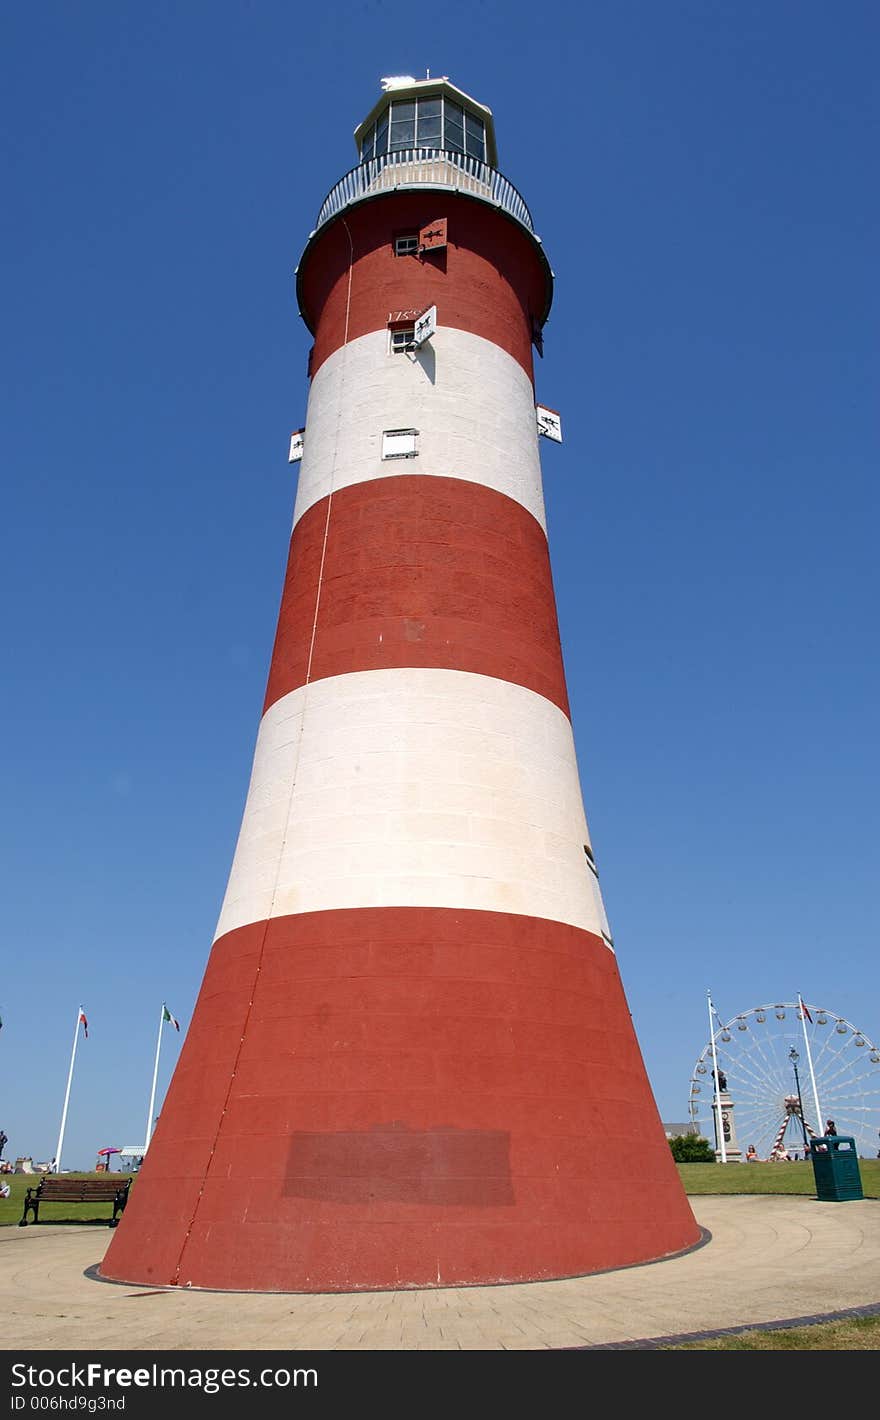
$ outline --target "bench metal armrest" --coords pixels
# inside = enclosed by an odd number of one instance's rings
[[[29,1211],[33,1214],[33,1220],[36,1224],[38,1220],[41,1184],[39,1184],[35,1187],[28,1187],[24,1198],[22,1218],[19,1223],[20,1228],[27,1225],[27,1215]]]

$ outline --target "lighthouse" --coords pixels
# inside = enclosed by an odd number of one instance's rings
[[[553,298],[553,275],[526,201],[500,170],[492,112],[446,79],[389,79],[355,133],[358,162],[329,189],[295,273],[298,309],[311,335],[306,415],[289,448],[297,479],[289,557],[244,810],[221,913],[189,1029],[143,1167],[99,1273],[129,1283],[247,1291],[325,1292],[474,1285],[569,1277],[673,1256],[701,1238],[665,1137],[631,1020],[587,828],[560,643],[542,490],[541,441],[560,436],[560,416],[536,397],[533,362]]]

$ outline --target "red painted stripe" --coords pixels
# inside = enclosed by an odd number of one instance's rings
[[[378,668],[423,667],[455,669],[496,677],[537,691],[569,713],[546,534],[533,516],[513,499],[474,482],[411,474],[347,486],[334,493],[327,525],[328,498],[312,506],[298,522],[293,532],[264,709],[305,682],[316,606],[318,610],[310,680]],[[318,597],[323,551],[323,576]]]
[[[305,914],[239,928],[215,942],[190,1028],[141,1174],[100,1270],[103,1276],[120,1281],[228,1289],[326,1291],[521,1281],[581,1274],[660,1258],[693,1245],[700,1238],[657,1113],[613,955],[594,935],[559,923],[489,912],[391,908]]]
[[[485,204],[442,191],[391,194],[348,210],[342,218],[321,229],[303,256],[298,275],[300,309],[316,340],[308,369],[313,376],[325,359],[349,340],[385,327],[391,311],[437,307],[439,324],[468,331],[490,340],[516,358],[533,381],[532,318],[543,320],[549,305],[549,269],[539,247],[521,227]],[[394,256],[393,240],[402,231],[416,231],[439,215],[448,217],[448,247],[424,258]]]

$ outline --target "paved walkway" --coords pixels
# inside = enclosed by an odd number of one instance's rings
[[[655,1341],[803,1319],[815,1320],[842,1312],[880,1312],[880,1199],[826,1202],[804,1197],[731,1196],[690,1199],[707,1241],[686,1255],[644,1266],[564,1281],[482,1287],[321,1295],[229,1293],[139,1287],[101,1282],[93,1275],[112,1234],[94,1225],[41,1225],[0,1228],[0,1272],[4,1284],[2,1346],[8,1351],[362,1350],[608,1348],[649,1349]]]

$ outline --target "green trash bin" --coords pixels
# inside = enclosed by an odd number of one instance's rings
[[[852,1136],[839,1135],[813,1138],[810,1147],[817,1197],[821,1201],[845,1201],[864,1198],[855,1140]]]

